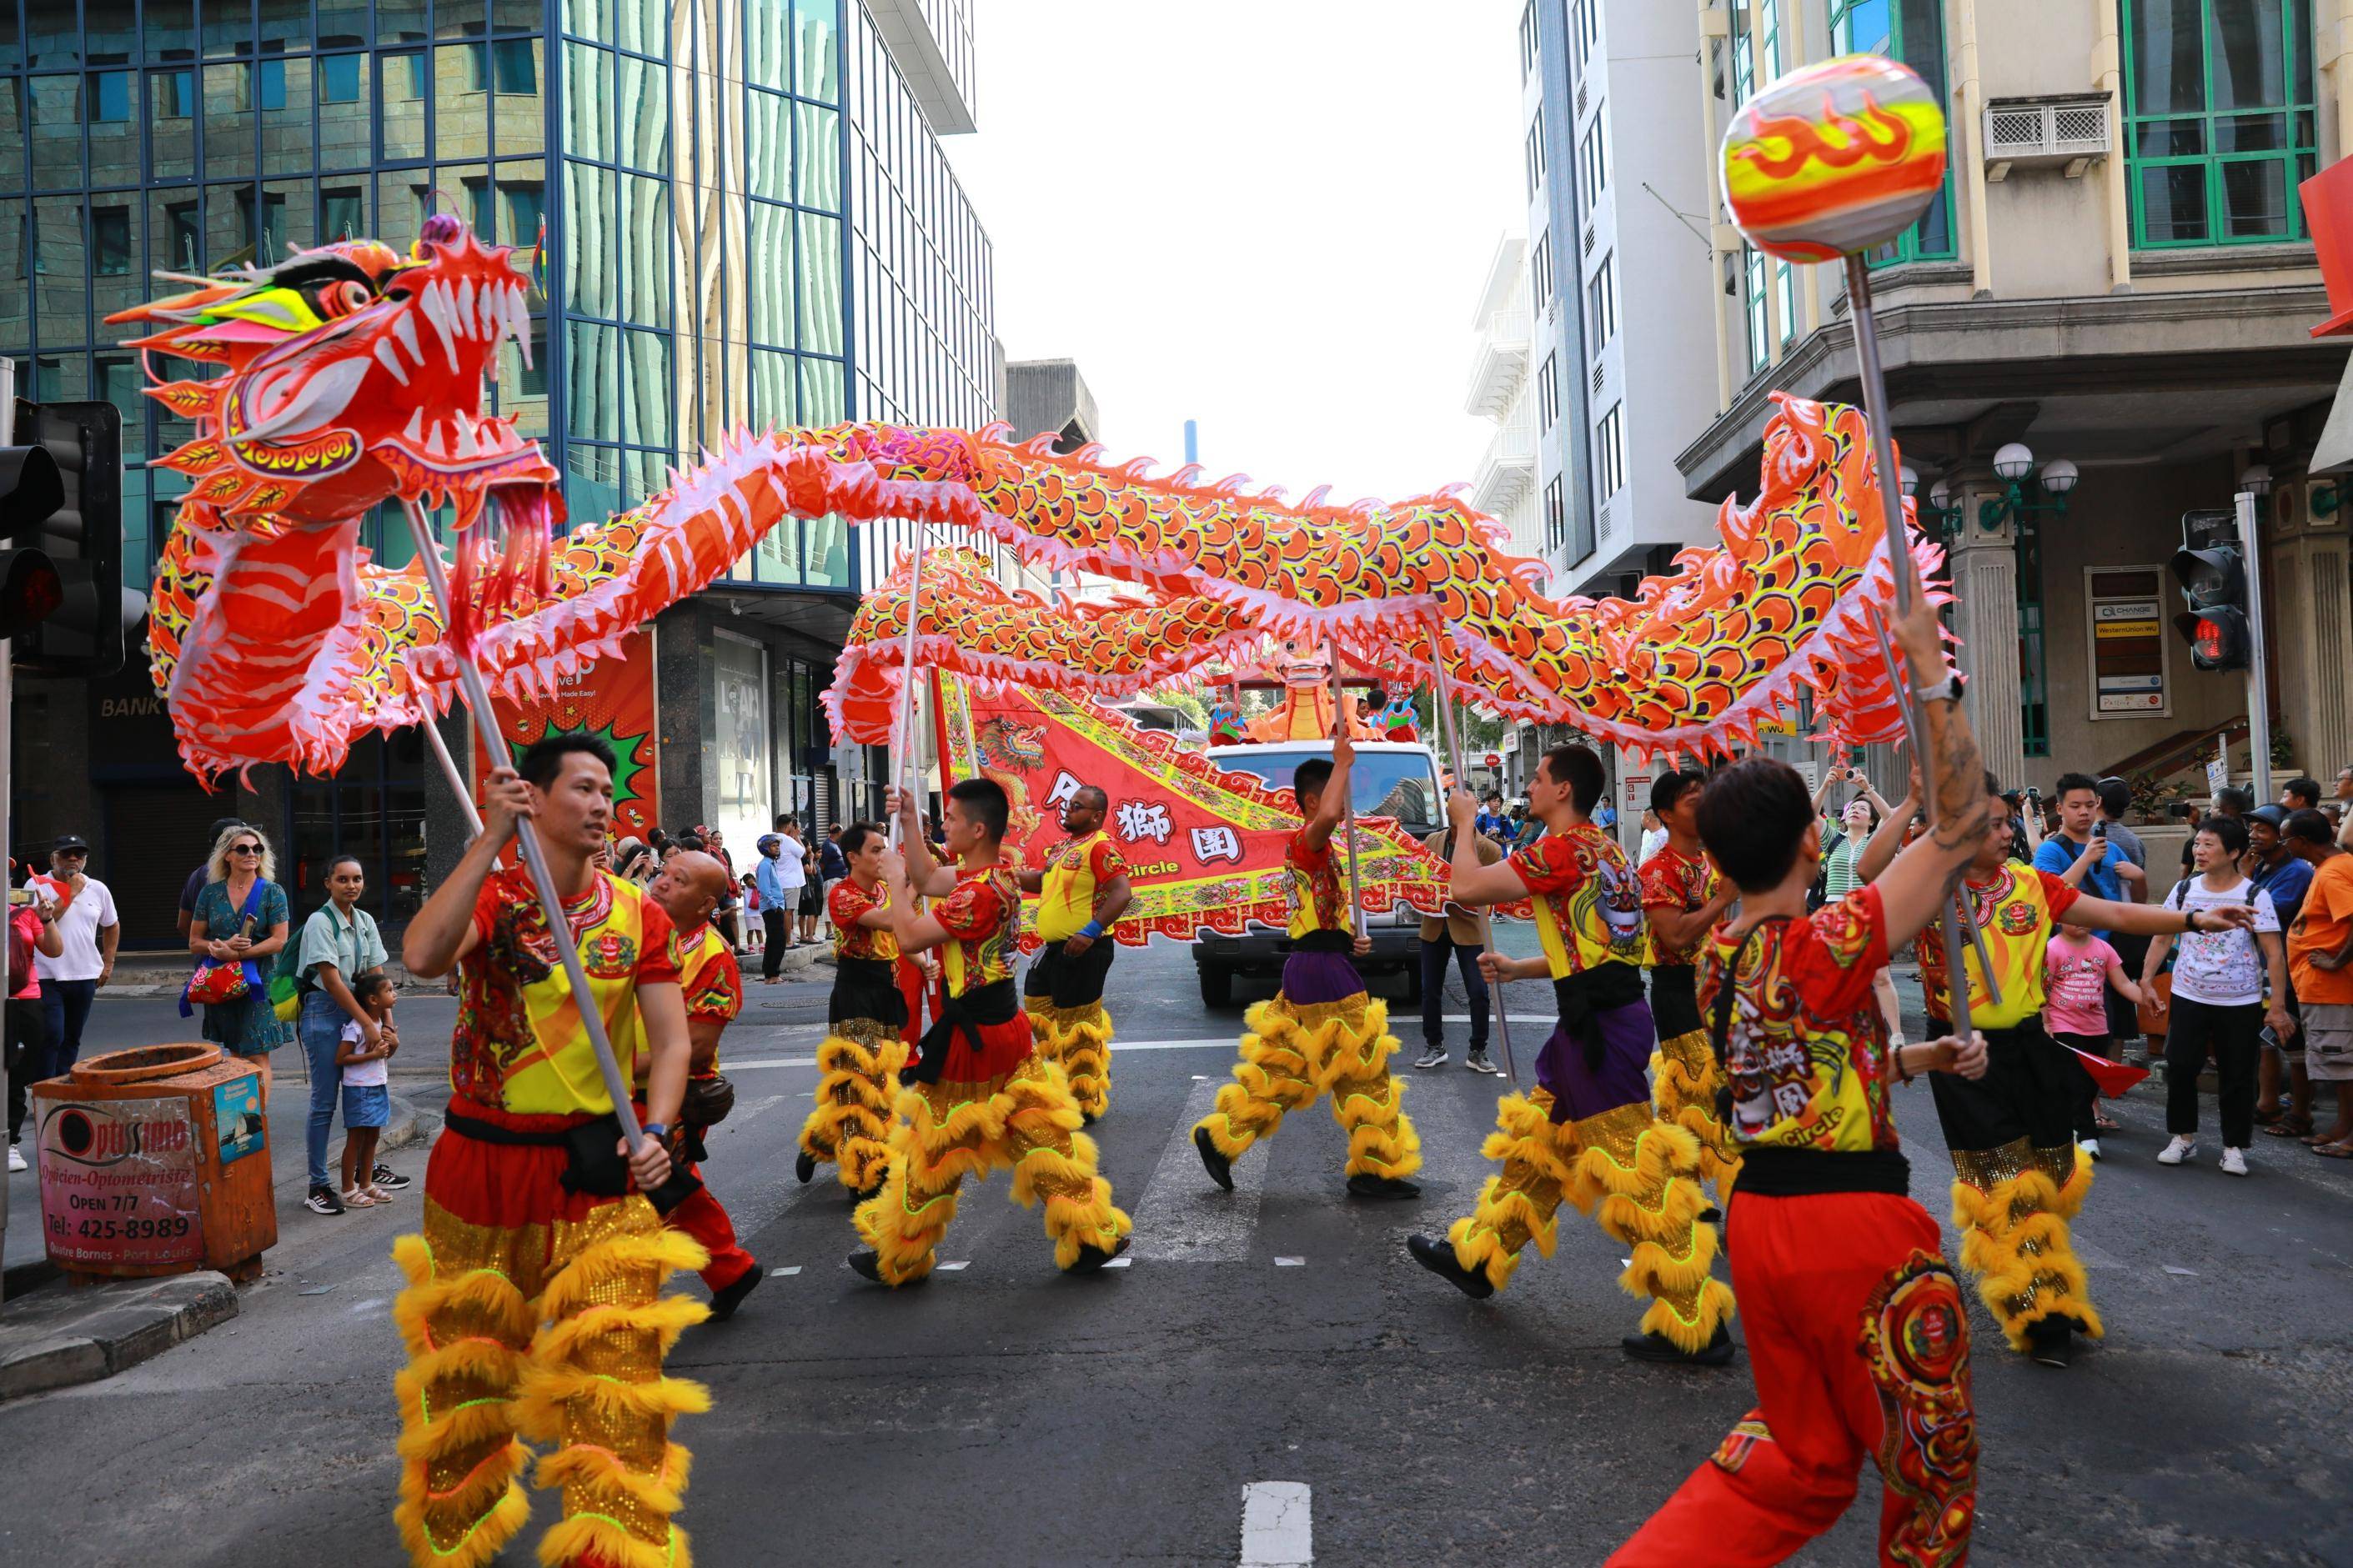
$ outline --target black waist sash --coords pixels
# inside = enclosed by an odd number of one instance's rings
[[[838,958],[836,978],[828,1006],[828,1024],[837,1026],[850,1019],[868,1019],[896,1029],[904,1026],[907,1016],[905,998],[897,983],[895,963],[891,960],[849,956]]]
[[[1293,952],[1349,954],[1353,950],[1354,937],[1351,931],[1319,929],[1293,940]]]
[[[978,1029],[1008,1023],[1020,1015],[1019,999],[1014,979],[1010,976],[958,995],[948,995],[936,1023],[923,1036],[921,1061],[913,1072],[916,1082],[934,1083],[940,1081],[953,1041],[960,1035],[976,1056],[986,1051]]]
[[[1909,1161],[1899,1150],[1839,1152],[1758,1145],[1743,1151],[1735,1196],[1792,1197],[1840,1193],[1876,1193],[1908,1196]]]
[[[1691,964],[1661,965],[1651,968],[1650,997],[1659,1037],[1662,1040],[1702,1031],[1704,1026],[1696,997],[1696,967]]]
[[[1599,1075],[1607,1057],[1607,1042],[1599,1025],[1599,1014],[1645,1001],[1640,970],[1632,964],[1612,961],[1553,981],[1560,1028],[1581,1046],[1588,1070]]]

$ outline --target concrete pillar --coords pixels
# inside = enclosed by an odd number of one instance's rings
[[[428,752],[425,768],[426,811],[424,827],[428,889],[438,887],[454,870],[470,836],[463,812],[446,778]],[[451,712],[438,720],[437,729],[459,768],[470,777],[471,762],[470,722],[462,706],[453,706]]]
[[[2348,552],[2345,538],[2310,534],[2291,544],[2274,548],[2269,584],[2278,601],[2267,629],[2278,652],[2281,719],[2292,741],[2296,767],[2325,781],[2353,760],[2353,723],[2348,722],[2348,686],[2353,683],[2353,605],[2348,605]]]
[[[1978,522],[1980,503],[2002,494],[1997,482],[1962,486],[1963,533],[1951,553],[1951,583],[1957,600],[1951,612],[1951,626],[1961,641],[1957,662],[1966,678],[1965,702],[1987,765],[2005,785],[2024,783],[2017,573],[2014,535],[2008,523],[1989,531]]]

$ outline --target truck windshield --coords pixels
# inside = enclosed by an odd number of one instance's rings
[[[1430,755],[1421,752],[1359,752],[1353,769],[1353,807],[1358,816],[1393,817],[1407,831],[1419,837],[1438,829],[1440,801]],[[1297,765],[1312,757],[1329,756],[1328,747],[1303,747],[1252,752],[1237,757],[1213,752],[1210,757],[1223,768],[1252,774],[1271,788],[1287,795]]]

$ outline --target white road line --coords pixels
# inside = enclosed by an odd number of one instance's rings
[[[1233,1033],[1213,1037],[1145,1040],[1114,1039],[1111,1047],[1113,1053],[1216,1048],[1236,1050],[1242,1030],[1239,1026]],[[729,1073],[770,1068],[808,1068],[817,1065],[814,1056],[725,1061],[724,1069]],[[1512,1016],[1512,1022],[1549,1026],[1556,1021],[1551,1016]],[[1446,1023],[1465,1026],[1472,1021],[1465,1016],[1448,1016]]]
[[[1219,1081],[1207,1079],[1195,1084],[1142,1198],[1132,1210],[1134,1219],[1133,1256],[1145,1259],[1191,1262],[1240,1260],[1247,1257],[1257,1223],[1270,1158],[1255,1150],[1234,1167],[1234,1192],[1219,1191],[1205,1172],[1192,1137],[1194,1125],[1211,1111]]]
[[[1278,1256],[1272,1260],[1276,1268],[1303,1268],[1306,1266],[1306,1258],[1303,1256]]]
[[[801,1273],[802,1269],[801,1266],[788,1266],[773,1268],[769,1272],[770,1278],[797,1276]]]
[[[1309,1485],[1302,1482],[1261,1481],[1245,1485],[1239,1568],[1313,1568],[1312,1491]]]

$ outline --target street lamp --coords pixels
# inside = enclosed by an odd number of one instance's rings
[[[2273,486],[2273,475],[2267,464],[2255,463],[2242,471],[2239,477],[2239,489],[2258,498],[2267,496]]]
[[[1995,473],[2006,482],[2003,495],[1983,500],[1978,514],[1979,525],[1988,531],[1997,531],[2007,519],[2024,519],[2038,511],[2063,517],[2070,495],[2081,479],[2077,465],[2064,458],[2050,460],[2037,469],[2033,452],[2022,443],[2012,442],[1999,448],[1992,462]],[[2026,499],[2025,484],[2031,477],[2048,500],[2031,501]]]
[[[2021,443],[2012,442],[2001,447],[1995,455],[1992,468],[1999,478],[2014,484],[2033,470],[2034,458],[2031,448]]]
[[[1915,514],[1925,526],[1933,525],[1946,543],[1950,544],[1958,531],[1963,509],[1954,501],[1949,482],[1940,478],[1928,489],[1925,501],[1915,500]]]
[[[1919,485],[1919,477],[1916,471],[1908,465],[1904,465],[1899,468],[1900,483],[1902,494],[1908,498],[1915,495]]]
[[[2079,481],[2080,476],[2078,467],[2070,460],[2061,458],[2044,465],[2040,472],[2039,480],[2043,489],[2053,496],[2063,496],[2071,492]]]

